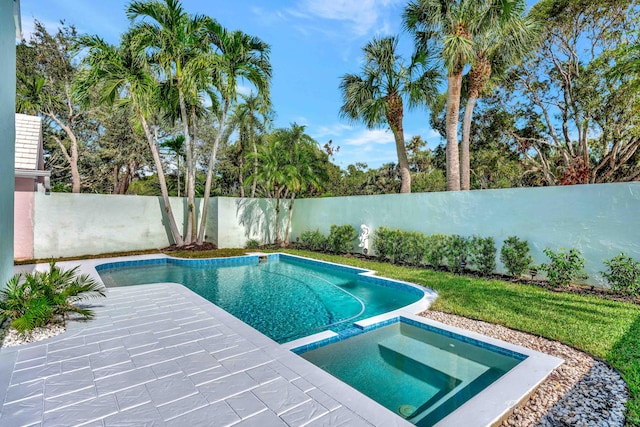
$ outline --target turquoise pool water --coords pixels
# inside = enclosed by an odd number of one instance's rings
[[[304,358],[330,373],[409,421],[419,426],[432,426],[499,378],[527,357],[526,356],[441,330],[427,325],[415,326],[402,321],[300,354]]]
[[[421,290],[395,282],[385,283],[383,279],[359,276],[362,270],[345,267],[335,267],[330,264],[300,260],[294,257],[272,256],[267,263],[258,263],[258,257],[245,257],[218,263],[210,262],[159,259],[140,265],[127,265],[123,263],[111,263],[96,267],[98,272],[107,287],[164,282],[180,283],[280,343],[285,342],[325,330],[339,331],[352,326],[353,322],[403,307],[419,300],[423,295]]]

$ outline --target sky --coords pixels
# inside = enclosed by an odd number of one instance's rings
[[[370,130],[363,125],[344,120],[338,115],[342,100],[339,88],[341,76],[347,73],[359,73],[362,65],[362,47],[375,36],[400,35],[400,51],[407,60],[411,53],[411,36],[402,30],[401,15],[407,0],[183,0],[182,5],[189,14],[204,14],[216,19],[229,30],[239,30],[262,39],[271,46],[271,63],[273,68],[272,101],[276,114],[274,127],[287,127],[293,122],[306,126],[306,131],[322,146],[330,140],[340,149],[332,160],[342,168],[360,161],[374,168],[389,162],[398,162],[392,133],[386,127]],[[21,0],[21,12],[23,35],[28,40],[35,19],[40,20],[50,32],[62,21],[74,25],[80,34],[97,34],[114,45],[129,25],[125,12],[130,0]],[[433,148],[442,142],[442,137],[429,126],[428,110],[406,111],[404,121],[405,141],[418,134]]]

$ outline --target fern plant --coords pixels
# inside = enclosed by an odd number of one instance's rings
[[[0,293],[0,317],[9,321],[11,327],[15,328],[19,333],[24,334],[31,332],[35,328],[45,326],[60,319],[64,322],[69,313],[74,313],[86,319],[92,318],[94,314],[91,309],[77,305],[89,299],[106,296],[105,286],[86,275],[78,275],[78,267],[68,270],[63,270],[56,266],[54,261],[51,261],[49,271],[18,274],[11,278],[4,289]]]

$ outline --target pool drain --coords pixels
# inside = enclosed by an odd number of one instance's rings
[[[415,413],[416,409],[414,406],[406,404],[407,405],[401,405],[398,409],[399,414],[403,417],[405,418],[409,418],[410,417]]]

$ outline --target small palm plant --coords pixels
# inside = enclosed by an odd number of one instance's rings
[[[95,315],[91,309],[75,305],[88,299],[107,296],[105,287],[88,276],[77,274],[78,267],[65,271],[58,268],[52,260],[48,272],[19,273],[12,277],[0,294],[0,317],[10,322],[10,326],[22,334],[30,333],[33,329],[51,324],[60,321],[64,323],[69,313],[75,313],[86,319],[91,319]]]

